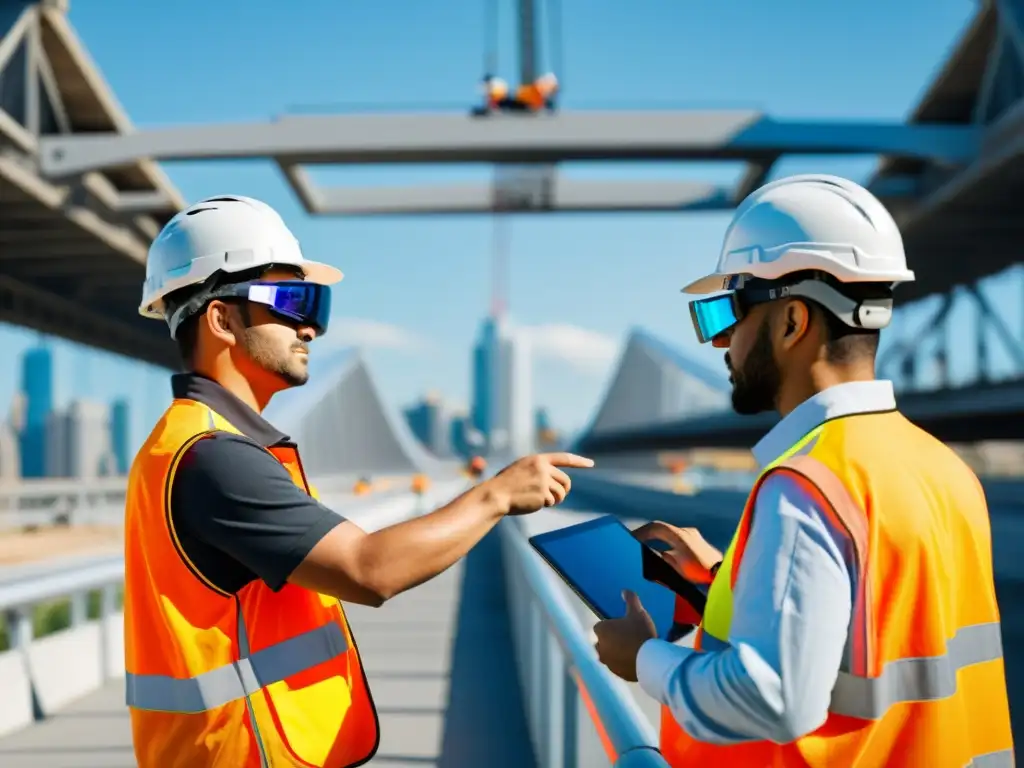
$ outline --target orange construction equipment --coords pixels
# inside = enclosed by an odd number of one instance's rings
[[[495,112],[526,112],[535,113],[546,109],[553,110],[555,105],[554,100],[559,88],[558,79],[554,74],[550,73],[538,77],[535,81],[518,86],[512,95],[508,85],[503,79],[489,75],[485,77],[482,86],[484,97],[484,105],[474,109],[474,114],[483,115]]]
[[[275,591],[257,577],[234,594],[222,591],[202,576],[182,554],[161,489],[170,488],[180,459],[191,445],[217,431],[240,434],[236,428],[202,403],[177,399],[156,425],[131,468],[126,506],[124,625],[126,686],[136,759],[140,768],[258,768],[262,765],[338,768],[364,764],[375,754],[379,740],[378,719],[353,635],[341,603],[289,582]],[[294,446],[267,447],[300,488],[309,488]]]
[[[413,493],[422,494],[429,490],[430,486],[430,479],[425,475],[421,474],[417,474],[412,477],[411,489]]]
[[[981,764],[1013,765],[1013,749],[998,609],[994,587],[991,532],[984,493],[975,475],[949,450],[896,412],[880,412],[835,419],[812,431],[766,469],[753,488],[734,537],[713,580],[694,647],[728,644],[733,610],[733,592],[750,530],[753,501],[764,478],[774,472],[787,473],[803,486],[850,536],[859,562],[849,642],[832,695],[827,718],[816,731],[784,744],[766,741],[720,746],[695,740],[676,722],[668,708],[661,709],[661,752],[671,766],[851,766],[961,766]],[[934,482],[908,482],[907,478],[934,478]]]
[[[553,109],[553,100],[558,88],[558,80],[554,74],[548,73],[538,78],[532,83],[520,85],[515,94],[515,101],[525,109],[532,112],[538,112],[544,109]]]
[[[478,478],[481,476],[486,469],[487,463],[483,457],[479,456],[474,456],[468,464],[467,468],[467,472],[471,477]]]
[[[353,494],[359,496],[365,495],[371,492],[372,486],[368,478],[359,478],[353,486]]]

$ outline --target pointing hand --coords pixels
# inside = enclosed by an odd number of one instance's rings
[[[508,502],[508,513],[513,515],[532,513],[542,508],[554,506],[564,501],[571,488],[570,477],[559,467],[588,468],[594,465],[593,460],[572,454],[559,452],[532,455],[521,458],[504,468],[487,483]]]

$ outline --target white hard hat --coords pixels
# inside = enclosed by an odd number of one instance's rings
[[[739,205],[727,230],[715,272],[682,288],[685,293],[706,294],[729,288],[731,278],[738,275],[775,280],[797,271],[813,270],[825,273],[842,283],[868,282],[893,284],[914,281],[914,273],[908,269],[901,235],[895,221],[881,202],[865,188],[847,179],[829,175],[808,174],[791,176],[767,184],[754,191]]]
[[[261,201],[243,196],[226,195],[203,199],[175,215],[163,228],[150,247],[146,267],[146,275],[139,312],[144,316],[156,319],[165,319],[164,297],[189,285],[199,286],[218,272],[239,272],[272,265],[292,265],[301,269],[306,281],[331,286],[344,276],[335,266],[304,260],[298,241],[275,210]]]

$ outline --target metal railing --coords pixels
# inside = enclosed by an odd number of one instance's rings
[[[124,577],[124,562],[121,556],[115,555],[5,569],[0,574],[0,608],[9,648],[0,653],[0,689],[5,693],[0,705],[0,735],[17,731],[60,710],[74,700],[94,691],[124,673],[121,615],[118,593]]]
[[[529,545],[519,522],[511,517],[500,524],[509,613],[513,629],[513,639],[527,721],[539,765],[549,768],[593,768],[603,763],[618,768],[669,768],[657,748],[657,736],[622,682],[610,674],[597,658],[594,649],[555,575],[546,569]],[[588,718],[594,728],[587,728]]]
[[[25,569],[22,575],[0,583],[0,611],[4,616],[11,650],[24,649],[34,640],[33,619],[36,606],[64,598],[70,598],[70,629],[88,622],[88,601],[90,593],[98,590],[100,594],[99,618],[104,625],[106,619],[116,613],[117,589],[123,583],[125,567],[121,554],[94,558],[63,566],[55,565],[53,570],[43,571],[39,568]]]
[[[104,477],[88,479],[62,478],[20,479],[15,482],[0,482],[0,529],[43,527],[52,525],[117,524],[123,516],[127,482],[125,477]]]

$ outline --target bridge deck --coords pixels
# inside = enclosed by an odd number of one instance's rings
[[[377,610],[356,606],[349,610],[377,704],[382,730],[380,749],[370,764],[384,768],[436,766],[443,768],[531,768],[535,766],[514,666],[500,564],[501,551],[493,533],[462,563],[432,581],[402,595]],[[9,768],[117,768],[135,765],[127,714],[123,704],[123,683],[117,680],[46,721],[0,739],[0,765]]]

